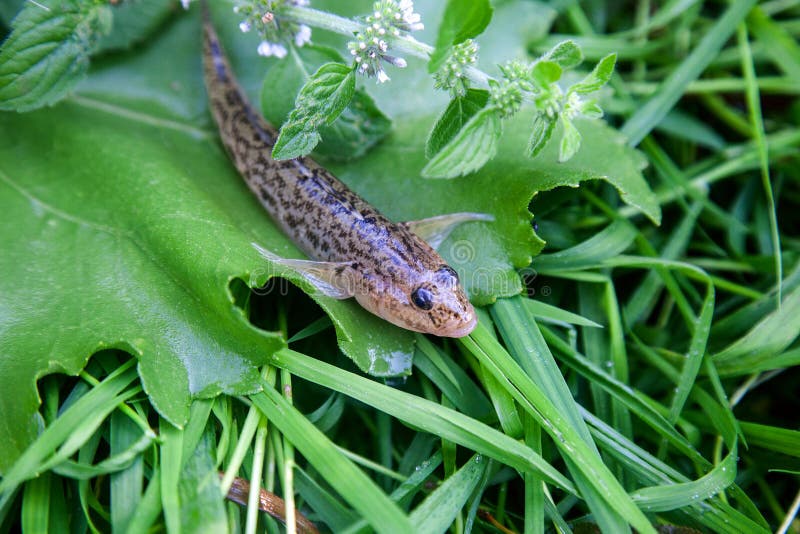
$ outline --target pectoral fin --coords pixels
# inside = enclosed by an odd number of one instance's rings
[[[354,274],[350,262],[320,262],[316,261],[282,258],[252,242],[253,247],[265,258],[271,262],[291,269],[299,273],[319,291],[326,296],[337,299],[345,299],[354,296],[355,289],[354,284]]]
[[[434,249],[438,248],[441,244],[456,227],[465,222],[478,221],[494,221],[494,217],[488,214],[465,212],[455,213],[442,215],[419,220],[401,223],[419,237],[426,241]]]

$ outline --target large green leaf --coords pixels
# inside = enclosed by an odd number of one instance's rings
[[[113,18],[112,30],[108,35],[101,37],[97,47],[99,53],[117,49],[129,48],[145,39],[162,24],[176,6],[169,0],[136,0],[131,2],[124,2],[114,5],[112,10]]]
[[[207,111],[200,66],[199,22],[196,11],[180,15],[140,49],[95,60],[86,82],[78,87],[78,96],[53,108],[28,114],[0,113],[0,296],[0,443],[0,469],[4,472],[40,429],[35,381],[50,372],[77,373],[96,350],[117,346],[138,356],[140,376],[151,400],[162,415],[177,426],[186,422],[190,397],[253,391],[259,387],[256,368],[285,343],[277,333],[255,329],[235,305],[228,286],[236,277],[256,286],[275,274],[250,245],[254,241],[286,257],[301,254],[272,224],[232,167],[218,141]],[[360,161],[330,166],[339,176],[394,220],[407,220],[454,211],[476,211],[494,214],[495,223],[471,223],[458,229],[443,246],[443,254],[460,270],[474,301],[479,304],[519,292],[521,285],[515,269],[527,265],[542,246],[530,226],[529,200],[536,191],[591,178],[608,178],[626,194],[628,202],[650,212],[649,191],[637,169],[634,151],[618,148],[610,130],[598,123],[580,124],[586,147],[568,164],[560,166],[546,149],[534,162],[522,155],[529,129],[524,120],[510,122],[497,158],[476,174],[454,182],[422,180],[425,137],[440,109],[396,119],[394,133]],[[339,346],[362,370],[385,377],[409,372],[415,337],[363,311],[355,302],[315,297],[336,328]],[[236,70],[254,102],[267,61],[256,57],[254,36],[240,34],[228,8],[214,13]],[[308,285],[292,273],[279,273],[308,290]],[[398,84],[389,89],[401,94],[406,88]]]

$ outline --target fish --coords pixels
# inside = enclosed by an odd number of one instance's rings
[[[240,175],[273,220],[310,259],[306,260],[282,258],[254,242],[253,247],[268,261],[295,270],[324,295],[338,299],[354,298],[365,309],[391,323],[411,331],[456,338],[468,335],[476,327],[477,317],[457,273],[435,250],[457,225],[472,221],[491,221],[494,217],[479,213],[452,213],[410,222],[392,222],[330,172],[308,156],[287,160],[273,160],[271,153],[278,133],[251,105],[237,81],[208,13],[204,10],[203,33],[203,69],[210,110],[218,129],[223,146]]]

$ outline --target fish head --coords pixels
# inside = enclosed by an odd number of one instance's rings
[[[471,304],[455,270],[442,262],[437,268],[408,272],[388,283],[379,283],[380,287],[371,287],[363,291],[357,291],[355,296],[359,303],[369,311],[396,325],[409,330],[445,337],[464,337],[474,329],[477,323],[476,312]]]

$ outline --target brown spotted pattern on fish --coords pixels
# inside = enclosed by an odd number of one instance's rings
[[[460,337],[470,333],[476,324],[476,315],[455,273],[431,246],[409,230],[408,224],[390,221],[325,169],[308,157],[279,161],[271,159],[271,151],[278,133],[248,103],[234,76],[215,31],[206,15],[204,26],[204,71],[211,112],[218,126],[222,142],[235,166],[250,188],[278,225],[309,257],[317,261],[339,263],[338,281],[347,280],[347,296],[354,296],[364,308],[395,324],[407,329],[441,336]]]

